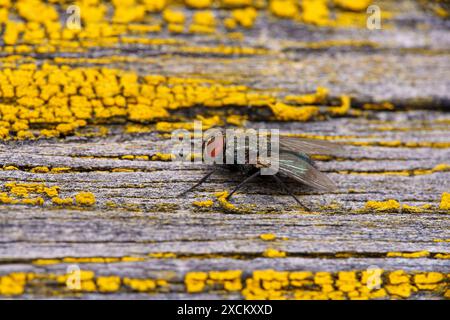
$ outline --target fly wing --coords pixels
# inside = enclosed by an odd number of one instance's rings
[[[280,150],[289,150],[295,152],[302,152],[308,154],[337,154],[343,151],[343,149],[340,145],[330,142],[321,140],[307,139],[300,138],[294,137],[285,137],[279,136]]]
[[[300,182],[316,189],[326,191],[331,191],[336,189],[336,185],[326,175],[315,168],[310,164],[293,153],[281,151],[279,157],[279,172]]]

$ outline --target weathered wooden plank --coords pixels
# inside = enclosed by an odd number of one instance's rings
[[[249,86],[251,92],[266,93],[280,100],[286,95],[315,92],[318,85],[328,88],[333,101],[344,95],[352,97],[351,112],[340,115],[325,113],[311,122],[275,122],[267,105],[259,110],[231,105],[221,108],[208,108],[200,105],[184,110],[171,111],[171,120],[190,122],[201,116],[240,114],[248,116],[247,128],[278,128],[282,134],[299,135],[331,140],[343,145],[345,152],[337,157],[318,159],[317,164],[339,187],[335,192],[319,193],[288,180],[288,186],[313,212],[306,212],[267,179],[255,180],[232,197],[237,211],[224,210],[214,193],[231,189],[243,178],[226,170],[220,171],[195,191],[183,197],[178,195],[210,170],[206,165],[150,160],[154,154],[171,152],[168,136],[156,131],[154,123],[144,123],[149,133],[132,134],[126,133],[127,118],[110,119],[103,123],[88,119],[87,131],[102,126],[109,130],[104,136],[83,136],[83,131],[60,138],[0,142],[0,297],[38,298],[131,299],[228,299],[281,297],[298,298],[312,290],[321,298],[320,277],[329,277],[336,293],[342,294],[341,285],[344,277],[352,286],[365,287],[364,274],[372,268],[382,268],[383,298],[449,298],[450,219],[446,208],[439,205],[444,193],[450,191],[450,133],[448,108],[450,104],[450,37],[448,21],[434,16],[415,1],[375,1],[384,11],[395,13],[382,30],[317,28],[294,21],[275,19],[266,12],[260,12],[254,28],[246,31],[244,40],[232,40],[219,25],[219,37],[178,35],[181,45],[128,45],[119,42],[115,47],[91,47],[80,53],[57,52],[45,54],[32,53],[26,57],[39,67],[46,63],[126,69],[141,75],[155,74],[167,76],[205,78],[223,83]],[[92,192],[96,201],[88,207],[76,204],[56,205],[46,192],[31,192],[30,198],[42,197],[42,204],[12,204],[10,200],[22,201],[21,192],[11,193],[11,183],[39,183],[46,187],[59,186],[58,197],[72,199],[80,192]],[[191,44],[197,48],[225,45],[265,49],[267,54],[233,55],[183,51],[181,47]],[[71,264],[85,271],[82,292],[68,290],[65,281]],[[112,62],[104,65],[100,62],[82,62],[84,58],[110,57],[118,54],[120,59],[134,57],[136,61]],[[389,102],[393,111],[367,110],[363,104]],[[378,210],[367,208],[368,201],[384,201],[389,199],[394,203]],[[34,173],[37,167],[56,168],[67,167],[67,173]],[[303,284],[295,283],[296,271],[310,272]],[[217,18],[223,19],[229,15],[229,10],[213,8]],[[192,203],[201,200],[213,200],[212,207],[199,207]],[[125,160],[130,155],[149,155],[149,160]],[[261,283],[261,297],[254,294],[252,284]],[[194,10],[181,9],[190,22]],[[16,106],[18,97],[0,101]],[[281,291],[266,289],[273,285],[283,287]],[[238,276],[229,274],[229,270],[238,270]],[[65,61],[59,58],[75,58],[74,62]],[[290,282],[284,288],[279,279]],[[130,279],[148,282],[131,283]]]

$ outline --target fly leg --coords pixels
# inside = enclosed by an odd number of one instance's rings
[[[260,171],[258,171],[253,174],[245,179],[236,186],[227,197],[228,200],[236,191],[247,183],[251,181],[255,178],[260,175]]]
[[[281,185],[284,190],[291,196],[292,196],[299,205],[308,211],[312,211],[310,209],[301,203],[298,199],[286,185],[277,175],[273,175],[274,179],[276,180],[279,185]]]
[[[196,184],[187,190],[183,192],[180,194],[178,195],[180,196],[184,195],[189,192],[193,190],[207,180],[216,170],[213,170],[200,179]]]

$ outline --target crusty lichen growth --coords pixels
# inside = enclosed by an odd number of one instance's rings
[[[237,211],[238,208],[236,206],[229,202],[227,198],[229,194],[227,191],[222,191],[224,192],[219,192],[215,193],[215,195],[221,207],[227,210],[232,211]]]
[[[76,204],[77,204],[81,206],[92,206],[96,203],[96,199],[94,194],[90,192],[81,192],[75,195],[75,197]]]
[[[450,193],[446,192],[445,191],[442,195],[439,207],[439,209],[449,211],[450,209]]]
[[[449,296],[448,283],[448,278],[445,273],[433,271],[422,271],[410,272],[403,270],[385,270],[377,268],[365,270],[344,270],[337,272],[298,270],[300,271],[254,270],[250,275],[238,270],[189,271],[182,276],[186,292],[192,294],[203,293],[219,289],[228,292],[240,293],[244,299],[318,299],[322,300],[333,299],[403,299],[412,297],[416,294],[426,293],[439,297],[445,297]],[[167,292],[172,290],[172,283],[170,278],[136,278],[122,277],[112,274],[98,276],[91,270],[80,270],[80,287],[68,290],[67,284],[70,279],[70,274],[36,273],[25,273],[19,272],[7,274],[0,276],[0,296],[22,296],[26,291],[32,293],[35,288],[52,283],[55,294],[109,293],[119,292],[130,289],[137,292]]]
[[[397,200],[389,199],[391,200],[381,201],[367,201],[365,205],[364,209],[368,211],[387,212],[399,212],[400,208],[401,208],[400,204]]]
[[[272,258],[282,258],[286,257],[286,252],[280,251],[276,249],[270,248],[269,248],[263,252],[263,256],[265,257]]]
[[[258,237],[261,237],[259,238],[265,241],[272,241],[276,239],[276,235],[274,234],[268,233],[264,233],[266,234],[262,234]]]
[[[195,201],[194,200],[193,205],[200,208],[208,208],[212,207],[214,203],[213,202],[212,200],[207,200],[203,201]]]
[[[395,257],[414,258],[419,258],[428,257],[430,256],[430,252],[428,251],[420,251],[418,252],[407,253],[403,252],[389,252],[387,253],[387,257]]]

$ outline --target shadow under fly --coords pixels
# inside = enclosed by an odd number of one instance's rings
[[[339,145],[326,141],[282,136],[265,131],[256,135],[256,131],[227,129],[216,129],[215,134],[204,135],[202,140],[203,162],[220,166],[224,166],[232,170],[240,171],[246,177],[228,194],[227,200],[239,189],[259,176],[266,176],[273,179],[286,193],[293,197],[298,204],[306,210],[310,210],[307,206],[303,205],[288,187],[283,180],[289,178],[319,191],[331,191],[336,189],[336,185],[323,173],[319,171],[315,163],[311,158],[311,155],[325,155],[336,154],[343,150]],[[204,176],[193,186],[180,195],[183,195],[193,190],[207,180],[219,168],[216,168]]]

